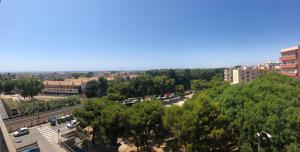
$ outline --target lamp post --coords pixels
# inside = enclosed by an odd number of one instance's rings
[[[262,132],[257,133],[258,141],[258,148],[257,146],[258,152],[260,152],[260,148],[261,136],[263,140],[266,140],[266,137],[270,139],[273,137],[268,133],[264,131],[260,131]]]

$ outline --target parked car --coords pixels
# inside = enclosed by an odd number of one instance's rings
[[[13,135],[16,137],[24,135],[29,134],[29,128],[25,127],[24,128],[20,128],[19,130],[14,132]]]
[[[56,126],[57,122],[57,121],[56,117],[54,120],[53,118],[50,122],[51,127],[52,126]]]
[[[78,124],[77,120],[75,119],[73,120],[72,120],[68,123],[67,124],[67,128],[71,129],[76,127]]]
[[[54,119],[57,119],[57,116],[56,115],[52,115],[54,116],[50,116],[48,119],[48,122],[50,122]]]
[[[51,126],[55,126],[57,123],[57,116],[55,115],[56,116],[52,116],[48,118],[48,123],[49,121]]]

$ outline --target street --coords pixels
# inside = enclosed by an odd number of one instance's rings
[[[43,125],[42,125],[31,128],[29,128],[30,132],[28,135],[21,136],[19,137],[14,137],[12,133],[11,132],[11,137],[15,146],[17,149],[26,145],[31,144],[35,142],[37,142],[40,148],[41,152],[54,152],[52,151],[61,152],[66,152],[65,150],[58,145],[58,136],[57,129],[59,129],[62,131],[70,130],[66,127],[66,123],[55,126],[50,126],[50,124],[48,123]]]

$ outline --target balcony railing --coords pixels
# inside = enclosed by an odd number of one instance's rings
[[[288,55],[290,56],[285,56],[280,58],[281,61],[285,61],[296,60],[296,55]]]
[[[293,68],[297,68],[298,65],[296,64],[282,64],[281,63],[280,68],[284,69]]]
[[[281,72],[282,75],[284,75],[292,77],[297,77],[298,73],[294,73],[286,72]]]

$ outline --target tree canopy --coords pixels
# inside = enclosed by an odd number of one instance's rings
[[[280,151],[292,152],[299,151],[300,145],[300,80],[276,74],[269,74],[261,76],[249,84],[244,83],[232,85],[222,82],[219,76],[215,76],[209,80],[192,80],[192,87],[198,92],[192,98],[186,101],[182,107],[176,106],[166,107],[159,101],[146,101],[135,104],[131,106],[125,106],[113,101],[109,100],[109,97],[103,97],[99,99],[91,99],[79,109],[75,113],[83,126],[93,126],[95,133],[96,141],[102,141],[107,144],[109,149],[116,150],[116,142],[118,138],[128,141],[137,147],[138,151],[150,151],[154,146],[164,143],[165,147],[164,151],[188,151],[192,152],[197,151],[218,151],[222,152],[227,151],[257,151],[259,146],[261,151],[265,151],[282,152]],[[174,71],[169,71],[169,76],[154,76],[153,81],[146,75],[136,80],[119,82],[117,87],[118,91],[112,90],[108,92],[118,95],[130,95],[137,90],[140,90],[141,95],[149,90],[149,86],[153,86],[158,93],[162,91],[161,86],[167,86],[173,82]],[[257,133],[261,134],[262,132],[270,134],[270,137],[264,138],[257,136]],[[142,86],[134,84],[143,80]],[[185,88],[182,84],[179,88]]]
[[[18,80],[17,88],[21,91],[21,94],[24,98],[29,97],[30,97],[32,101],[33,97],[33,96],[39,95],[37,94],[42,91],[43,86],[42,81],[41,83],[38,79],[30,77],[31,78],[25,78]]]

